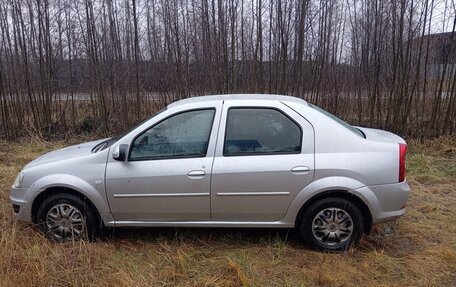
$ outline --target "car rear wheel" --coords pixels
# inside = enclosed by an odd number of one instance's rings
[[[61,242],[84,239],[90,240],[94,239],[97,234],[97,216],[87,202],[76,196],[70,194],[58,193],[50,196],[43,200],[37,211],[37,218],[40,225],[43,229],[47,237],[57,242]]]
[[[353,244],[358,242],[362,235],[364,224],[362,214],[357,206],[351,202],[345,199],[332,197],[334,198],[324,198],[314,203],[303,212],[299,226],[299,230],[302,237],[307,245],[316,250],[323,251],[339,251],[348,249]]]

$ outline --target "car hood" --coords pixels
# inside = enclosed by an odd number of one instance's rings
[[[24,167],[24,169],[38,165],[51,162],[69,159],[85,156],[91,153],[93,148],[98,144],[106,140],[105,138],[100,140],[92,141],[64,148],[50,152],[40,156],[29,163]]]
[[[380,141],[385,142],[403,143],[405,144],[406,143],[404,139],[403,139],[399,136],[393,133],[386,131],[378,129],[367,128],[363,127],[355,127],[361,130],[365,135],[368,140]]]

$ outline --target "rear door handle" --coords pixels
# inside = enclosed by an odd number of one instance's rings
[[[193,170],[195,171],[190,171],[187,175],[188,177],[193,178],[201,178],[205,176],[205,172],[201,170]]]
[[[310,170],[310,168],[306,166],[295,166],[297,167],[293,167],[291,170],[292,173],[296,173],[303,174],[308,173]]]

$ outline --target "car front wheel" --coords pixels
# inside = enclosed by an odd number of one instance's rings
[[[71,194],[58,193],[50,196],[43,200],[37,211],[37,218],[40,225],[43,229],[46,235],[51,239],[55,241],[62,242],[73,240],[85,239],[92,240],[97,233],[97,218],[94,212],[86,202],[80,198]]]
[[[358,242],[362,235],[364,225],[362,214],[357,206],[351,202],[345,199],[333,197],[334,198],[325,198],[317,201],[304,211],[300,221],[299,230],[302,237],[307,245],[316,250],[323,251],[340,251],[348,249],[352,245]]]

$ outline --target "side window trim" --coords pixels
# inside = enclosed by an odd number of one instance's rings
[[[127,160],[128,162],[141,161],[161,160],[172,159],[198,158],[207,157],[210,139],[213,132],[215,118],[218,110],[214,107],[205,107],[203,108],[196,108],[177,112],[166,117],[148,127],[143,131],[134,137],[129,144],[129,148]],[[185,113],[189,112],[198,111],[209,111],[211,110],[215,112],[212,117],[212,121],[210,125],[211,128],[208,134],[206,150],[204,155],[193,155],[171,156],[156,156],[137,158],[138,159],[131,158],[131,153],[133,148],[133,144],[136,140],[138,138],[151,129],[161,123],[165,121],[174,116]]]
[[[303,143],[303,129],[301,125],[284,111],[276,107],[270,106],[230,106],[227,110],[226,114],[225,125],[224,137],[223,142],[222,153],[223,157],[229,157],[250,156],[273,155],[299,154],[302,153]],[[225,149],[227,132],[228,127],[228,123],[229,111],[232,109],[256,109],[275,110],[283,115],[296,125],[299,129],[300,135],[300,147],[299,151],[287,152],[257,152],[237,154],[227,154]]]

